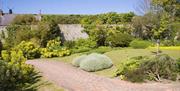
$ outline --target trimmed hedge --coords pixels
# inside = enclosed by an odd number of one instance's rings
[[[84,55],[77,57],[74,59],[73,58],[72,64],[77,67],[79,67],[81,62],[87,57],[87,55]]]
[[[106,42],[106,45],[113,47],[128,47],[130,43],[133,39],[133,37],[131,35],[123,33],[115,33],[112,35],[108,36],[105,42]]]
[[[149,47],[151,44],[151,42],[142,40],[133,40],[130,44],[131,47],[137,49],[143,49]]]
[[[80,62],[80,68],[86,71],[94,72],[95,71],[102,70],[108,68],[109,68],[113,65],[111,59],[108,57],[104,55],[95,53],[91,53],[93,54],[88,55],[84,60]]]

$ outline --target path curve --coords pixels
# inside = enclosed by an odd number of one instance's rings
[[[37,68],[38,68],[41,73],[42,71],[43,76],[47,78],[49,80],[53,82],[59,86],[63,87],[69,91],[180,91],[180,84],[171,84],[153,83],[146,83],[142,84],[132,83],[125,81],[124,81],[117,79],[112,79],[100,76],[90,73],[84,71],[80,69],[74,67],[69,64],[57,61],[44,61],[41,59],[37,60],[31,60],[27,61],[27,63],[33,65]]]

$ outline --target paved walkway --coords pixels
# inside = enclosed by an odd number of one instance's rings
[[[59,86],[66,88],[69,91],[180,91],[180,84],[170,84],[152,83],[146,83],[142,84],[132,83],[124,81],[117,79],[112,79],[100,76],[90,73],[84,71],[77,68],[73,67],[69,64],[57,61],[49,61],[35,60],[31,60],[26,63],[31,64],[33,65],[41,71],[44,77],[45,76],[48,80],[52,81]]]

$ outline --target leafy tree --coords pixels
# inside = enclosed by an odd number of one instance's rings
[[[153,4],[156,5],[160,6],[161,7],[167,12],[170,14],[171,14],[172,18],[173,17],[177,14],[179,13],[180,9],[180,1],[178,0],[152,0]]]
[[[32,15],[28,14],[30,15],[17,15],[13,21],[12,24],[21,25],[32,25],[37,23],[38,22],[35,17],[36,16]]]
[[[159,16],[160,15],[156,14],[150,12],[148,13],[143,16],[137,16],[133,17],[132,21],[132,25],[134,29],[133,29],[132,33],[135,37],[145,39],[152,39],[153,33],[152,28],[153,30],[154,26],[159,25]]]
[[[16,34],[17,30],[21,27],[16,25],[15,25],[11,25],[6,28],[7,30],[7,37],[5,39],[5,46],[4,44],[5,48],[9,49],[7,48],[10,48],[14,46],[16,41],[15,42],[16,36]]]
[[[33,30],[35,31],[33,31],[35,35],[33,36],[40,41],[40,45],[43,47],[45,47],[48,41],[56,38],[60,36],[60,31],[58,25],[59,24],[57,24],[53,21],[49,22],[48,23],[46,22],[40,22],[37,27],[37,28]]]
[[[99,26],[90,31],[90,34],[89,34],[92,39],[92,40],[96,41],[97,45],[100,46],[104,46],[105,45],[105,41],[107,36],[107,32],[106,28],[103,27],[103,26]]]
[[[152,30],[154,34],[153,35],[155,39],[158,39],[169,38],[171,35],[172,34],[170,29],[169,26],[170,28],[169,23],[169,16],[166,12],[161,18],[160,20],[160,24],[155,26],[156,27],[152,29],[154,30]]]
[[[105,42],[107,43],[105,44],[113,47],[128,47],[130,43],[132,40],[132,36],[131,36],[128,34],[119,32],[115,32],[117,33],[114,33],[107,37]]]

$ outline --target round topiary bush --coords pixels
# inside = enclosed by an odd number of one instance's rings
[[[80,68],[86,71],[90,71],[91,72],[100,70],[104,69],[109,68],[113,65],[111,59],[108,57],[104,55],[95,53],[93,53],[89,55],[84,59],[82,59],[84,60],[80,62]]]
[[[73,58],[72,64],[77,67],[79,67],[81,62],[83,61],[81,60],[83,60],[88,56],[86,55],[82,55],[78,57],[77,56],[74,60]]]

